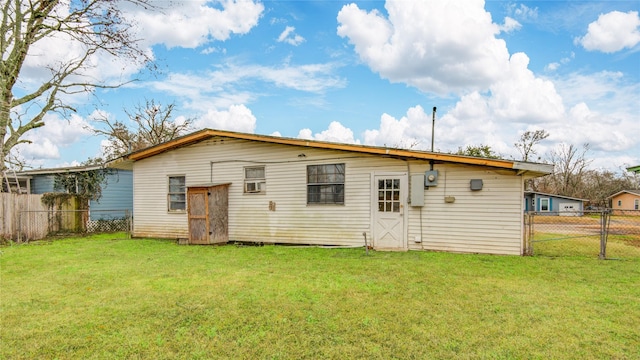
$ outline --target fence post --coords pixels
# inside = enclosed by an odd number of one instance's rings
[[[131,239],[133,226],[132,217],[132,216],[131,212],[127,209],[125,211],[125,215],[127,223],[127,239]]]
[[[19,211],[18,214],[18,230],[17,243],[21,243],[22,233],[22,217],[23,211]]]
[[[602,210],[600,214],[600,223],[601,227],[600,232],[600,252],[598,258],[602,260],[606,259],[606,249],[607,233],[608,229],[607,225],[608,219],[608,213],[606,210]]]
[[[532,212],[526,212],[525,215],[525,255],[532,256],[533,254],[533,247],[532,243],[533,237],[533,225],[534,217]]]

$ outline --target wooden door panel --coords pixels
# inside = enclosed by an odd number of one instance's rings
[[[209,244],[209,231],[207,221],[208,216],[207,189],[188,189],[188,215],[189,237],[189,244]]]
[[[228,185],[221,185],[209,188],[209,197],[208,202],[210,211],[208,219],[209,219],[209,228],[210,234],[209,239],[210,243],[224,243],[228,242]]]

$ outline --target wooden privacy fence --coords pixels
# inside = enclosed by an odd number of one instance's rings
[[[13,240],[18,240],[20,229],[20,214],[25,211],[47,211],[47,206],[42,203],[42,194],[24,194],[0,193],[0,239]],[[47,234],[47,228],[41,229],[30,229],[30,238],[44,238]]]
[[[43,195],[0,193],[0,242],[12,241],[21,242],[43,239],[47,237],[74,234],[84,235],[94,233],[125,233],[128,237],[131,233],[132,219],[132,212],[128,209],[98,210],[89,210],[77,196],[65,196],[49,205],[42,204]]]

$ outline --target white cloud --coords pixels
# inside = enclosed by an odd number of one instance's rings
[[[304,129],[300,130],[297,137],[303,139],[324,141],[344,143],[359,144],[360,142],[354,138],[353,130],[347,128],[337,121],[332,121],[327,129],[319,133],[313,134],[310,129]]]
[[[240,132],[251,133],[255,132],[256,122],[256,118],[248,108],[243,105],[233,105],[227,110],[221,110],[211,109],[205,114],[193,122],[193,127],[197,129],[210,128],[222,130],[236,131]]]
[[[628,79],[622,72],[600,72],[591,74],[572,73],[565,77],[554,79],[557,89],[570,109],[564,124],[550,124],[549,130],[557,128],[558,137],[573,139],[578,143],[589,142],[594,150],[611,151],[632,151],[638,148],[637,135],[640,131],[640,121],[638,121],[638,98],[640,98],[640,84]]]
[[[509,32],[521,29],[522,25],[516,20],[510,17],[505,17],[504,22],[503,24],[499,26],[500,31],[508,33]]]
[[[523,53],[515,53],[511,58],[507,72],[508,77],[491,85],[491,96],[487,101],[495,116],[504,121],[515,122],[536,122],[561,119],[564,112],[563,100],[556,91],[554,85],[551,81],[538,78],[528,68],[529,58]]]
[[[587,74],[575,72],[562,77],[553,78],[553,82],[566,103],[571,107],[581,102],[587,103],[590,107],[598,109],[604,113],[619,113],[638,114],[638,98],[640,98],[640,84],[631,79],[622,72],[614,71],[602,71],[595,73]]]
[[[291,45],[296,46],[300,45],[301,43],[305,41],[305,39],[301,36],[295,33],[294,34],[295,28],[296,27],[288,26],[287,26],[283,32],[280,35],[277,40],[279,42],[285,42]]]
[[[77,142],[84,137],[92,134],[92,126],[83,118],[73,113],[68,119],[63,119],[56,115],[50,115],[45,116],[45,126],[26,133],[39,138],[46,138],[51,140],[56,144],[62,146],[67,146]]]
[[[226,52],[227,52],[225,48],[211,47],[206,47],[208,48],[204,48],[200,53],[204,55],[206,55],[214,53],[219,53],[226,54]]]
[[[258,65],[242,65],[230,64],[222,65],[215,71],[196,73],[172,73],[164,80],[135,85],[154,89],[168,93],[185,101],[184,107],[200,111],[206,111],[210,108],[226,108],[235,104],[245,104],[253,101],[257,96],[266,96],[255,90],[257,83],[265,83],[279,87],[305,92],[322,94],[329,89],[341,88],[346,86],[346,81],[335,74],[338,64],[328,63],[330,64],[312,64],[297,66],[285,64],[280,67],[270,67]],[[245,86],[246,90],[241,89]]]
[[[61,119],[58,115],[54,114],[45,116],[45,126],[31,130],[24,135],[23,139],[31,141],[31,144],[21,144],[16,147],[20,156],[28,161],[36,159],[56,159],[60,158],[60,148],[65,148],[79,141],[83,138],[92,135],[91,125],[83,118],[75,114],[71,115],[69,119]]]
[[[546,67],[545,65],[545,70],[548,71],[555,71],[562,65],[558,62],[551,62],[553,63],[549,63]]]
[[[407,115],[398,120],[386,113],[382,115],[379,129],[366,130],[363,135],[365,144],[398,148],[417,148],[425,149],[430,145],[431,131],[431,116],[426,114],[421,106],[416,106],[407,110]]]
[[[44,83],[51,80],[52,74],[59,73],[59,69],[68,64],[74,64],[87,53],[86,45],[78,41],[65,32],[55,32],[50,35],[36,42],[30,47],[20,74],[20,80],[17,84],[18,89],[13,90],[30,92],[38,88]],[[141,58],[135,59],[128,57],[116,57],[104,51],[97,51],[89,56],[84,62],[83,66],[67,78],[66,83],[104,83],[115,85],[124,83],[134,74],[142,69],[144,65]],[[86,99],[86,93],[67,95],[59,93],[58,98],[69,104],[85,103]],[[62,2],[57,5],[56,12],[62,16],[69,13],[69,2]],[[141,49],[150,59],[154,59],[150,49]]]
[[[363,62],[382,77],[392,82],[403,82],[426,92],[446,93],[455,92],[465,92],[471,89],[482,90],[505,76],[503,69],[508,68],[509,54],[504,40],[495,37],[500,31],[500,27],[492,22],[491,15],[484,8],[484,2],[479,0],[463,2],[431,1],[386,1],[385,6],[388,13],[388,18],[376,10],[368,12],[359,8],[354,4],[345,5],[338,14],[338,35],[348,39]]]
[[[593,51],[595,50],[607,53],[613,53],[628,48],[634,48],[640,41],[640,18],[637,11],[630,11],[626,13],[617,11],[613,11],[606,14],[601,14],[596,21],[589,24],[587,34],[582,37],[575,39],[575,42],[583,46],[586,50]]]
[[[22,159],[26,160],[27,164],[32,165],[31,162],[35,160],[50,159],[60,159],[60,154],[59,147],[53,143],[49,138],[43,138],[39,139],[34,136],[27,137],[28,138],[36,140],[29,144],[21,144],[15,147],[19,154]]]
[[[264,4],[250,0],[224,0],[218,1],[196,0],[184,0],[172,2],[168,7],[166,2],[157,0],[156,5],[160,6],[160,11],[145,11],[136,7],[129,15],[138,25],[140,35],[146,45],[163,44],[168,48],[178,47],[193,48],[209,42],[213,39],[221,41],[227,40],[231,34],[246,34],[257,24],[264,10]]]
[[[545,67],[545,71],[555,71],[562,66],[565,65],[569,64],[575,57],[575,53],[571,52],[570,56],[566,57],[560,59],[559,62],[554,62],[550,63],[546,66]]]
[[[518,5],[512,4],[508,9],[511,14],[517,19],[524,21],[531,21],[537,19],[538,15],[538,8],[530,8],[523,4]]]

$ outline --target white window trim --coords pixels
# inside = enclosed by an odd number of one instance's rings
[[[167,175],[167,183],[166,187],[167,193],[167,213],[175,213],[182,214],[187,212],[187,192],[186,179],[186,175],[182,174],[174,174],[170,175]],[[170,193],[170,178],[177,178],[181,177],[184,178],[184,193],[185,199],[184,203],[185,205],[184,209],[171,209],[171,200],[170,196],[174,194],[180,194],[178,193]]]
[[[247,166],[243,168],[243,172],[244,186],[243,193],[251,195],[256,194],[266,194],[266,168],[263,164],[263,166]],[[246,170],[253,168],[262,168],[264,174],[264,178],[246,178]]]
[[[550,200],[550,198],[546,197],[548,198],[540,198],[539,200],[540,208],[540,212],[547,212],[551,211]],[[543,203],[546,199],[546,204],[547,208],[545,211],[543,208]]]

